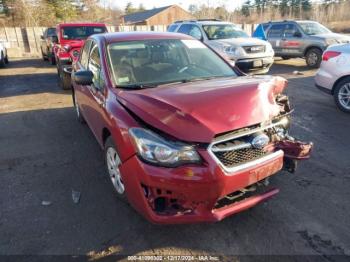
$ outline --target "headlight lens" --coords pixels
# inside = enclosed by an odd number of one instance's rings
[[[243,50],[241,47],[229,46],[225,46],[224,48],[224,52],[229,55],[232,56],[240,56],[244,55]]]
[[[201,159],[196,150],[191,146],[185,144],[181,142],[173,142],[167,141],[163,138],[149,130],[141,128],[131,128],[129,131],[138,153],[141,158],[146,161],[154,164],[168,167],[172,167],[177,166],[188,163],[199,163]]]
[[[339,42],[335,39],[327,39],[325,40],[327,45],[337,44]]]
[[[270,43],[267,43],[266,46],[266,52],[269,53],[274,53],[274,51]]]

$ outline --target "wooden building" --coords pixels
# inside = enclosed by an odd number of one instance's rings
[[[121,25],[145,25],[149,26],[158,25],[168,25],[178,20],[184,20],[193,18],[191,14],[179,6],[177,5],[172,5],[153,9],[140,12],[132,13],[121,17]]]

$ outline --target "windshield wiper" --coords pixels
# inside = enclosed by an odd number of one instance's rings
[[[118,88],[131,89],[142,89],[153,88],[157,87],[156,85],[152,85],[140,84],[131,84],[129,85],[119,85],[115,86]]]

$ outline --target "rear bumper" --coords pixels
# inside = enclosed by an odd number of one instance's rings
[[[333,74],[335,73],[331,73],[326,70],[322,68],[322,64],[321,63],[321,67],[317,72],[315,76],[315,85],[321,90],[329,94],[331,94],[335,82],[337,78],[338,77]]]
[[[256,72],[264,70],[266,72],[272,65],[274,61],[273,57],[262,57],[262,58],[242,59],[240,59],[236,61],[236,65],[244,72]]]
[[[132,206],[147,219],[153,223],[162,224],[194,223],[201,222],[216,222],[236,213],[246,210],[271,197],[277,194],[280,190],[272,188],[261,193],[244,198],[240,198],[222,206],[218,206],[218,201],[235,192],[252,185],[274,174],[283,168],[283,151],[275,157],[262,162],[254,166],[232,173],[226,173],[209,155],[207,151],[202,151],[200,153],[207,163],[200,166],[184,166],[176,168],[165,168],[148,165],[139,160],[137,156],[134,156],[122,164],[120,169],[126,189],[127,198]]]

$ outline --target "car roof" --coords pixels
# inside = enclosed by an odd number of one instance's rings
[[[216,19],[200,19],[198,20],[182,20],[174,22],[173,24],[184,24],[182,23],[191,24],[206,24],[204,25],[211,24],[233,24],[233,23],[225,21],[223,21]]]
[[[271,21],[262,23],[260,23],[264,25],[268,24],[283,23],[289,23],[293,22],[298,23],[302,22],[317,23],[317,21],[309,20],[274,20],[276,21]]]
[[[84,22],[78,22],[76,23],[61,23],[56,26],[60,26],[58,27],[67,26],[104,26],[105,28],[106,24],[102,23],[98,23]]]
[[[104,38],[107,44],[111,43],[129,41],[146,40],[167,39],[174,39],[191,40],[195,39],[190,36],[183,34],[170,32],[152,32],[145,31],[141,32],[122,32],[112,33],[98,34],[93,36],[93,38],[98,39]]]

